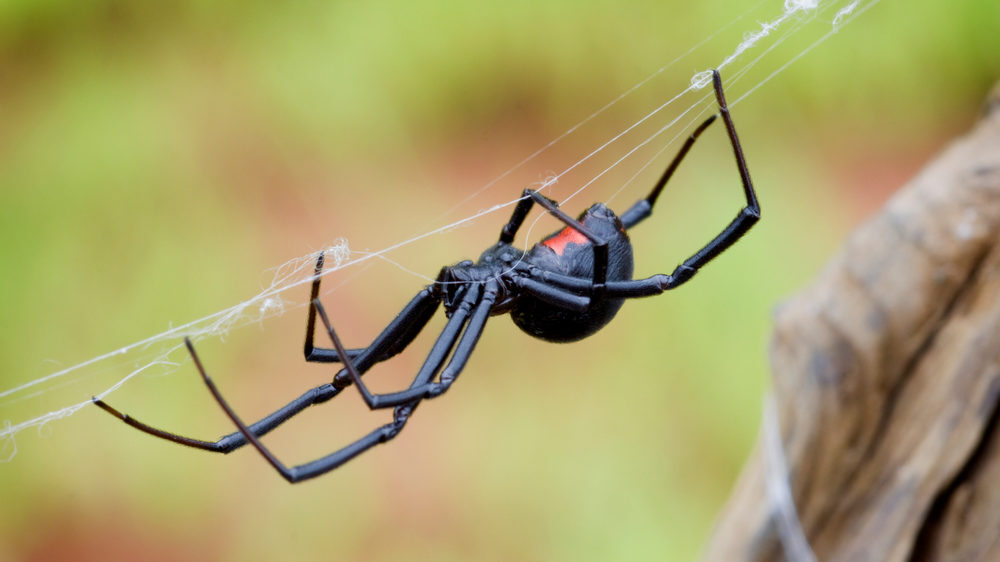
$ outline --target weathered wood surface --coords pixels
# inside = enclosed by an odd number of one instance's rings
[[[807,541],[819,561],[1000,560],[1000,309],[1000,85],[989,98],[982,118],[968,134],[952,144],[889,201],[879,214],[857,229],[812,285],[777,309],[771,352],[775,409],[789,472],[789,486]],[[765,470],[774,463],[759,443],[715,528],[705,558],[712,561],[787,560],[765,484]]]

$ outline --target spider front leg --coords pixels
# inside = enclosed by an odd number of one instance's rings
[[[609,282],[600,289],[591,281],[547,271],[534,271],[531,275],[539,280],[533,285],[526,285],[530,280],[521,280],[525,288],[540,297],[571,310],[584,310],[594,298],[632,298],[656,295],[679,286],[693,277],[698,270],[737,241],[759,220],[761,213],[760,208],[737,133],[725,99],[720,75],[717,70],[713,72],[713,85],[722,118],[733,149],[744,192],[745,205],[727,226],[707,244],[674,269],[671,274],[659,274],[643,279]],[[717,117],[713,116],[701,124],[688,139],[648,196],[635,204],[621,216],[622,222],[627,227],[633,226],[648,216],[663,188],[694,143]]]
[[[731,246],[740,238],[760,219],[761,211],[738,136],[723,91],[721,77],[718,70],[713,70],[713,85],[721,117],[726,126],[727,133],[733,150],[745,197],[745,205],[727,226],[707,244],[682,263],[669,275],[658,275],[642,280],[611,283],[607,288],[607,296],[612,297],[631,297],[652,295],[679,286],[695,275],[699,269]],[[647,199],[640,201],[623,215],[623,222],[628,226],[632,226],[648,216],[659,192],[698,137],[714,120],[714,116],[699,127],[688,140]]]
[[[723,91],[721,77],[718,70],[713,70],[713,85],[722,118],[733,149],[743,188],[746,204],[724,230],[674,270],[667,290],[676,287],[690,278],[703,266],[731,246],[749,230],[760,219],[761,211],[738,136]]]
[[[651,215],[652,209],[663,189],[672,177],[674,173],[699,137],[717,118],[719,114],[714,114],[707,119],[690,135],[646,198],[639,200],[620,217],[625,228],[629,229]]]

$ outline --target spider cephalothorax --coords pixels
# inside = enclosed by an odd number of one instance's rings
[[[483,252],[477,262],[467,260],[442,268],[436,282],[422,289],[366,348],[345,349],[318,299],[324,256],[318,255],[312,287],[305,342],[306,361],[343,364],[331,382],[314,388],[266,417],[248,426],[236,415],[206,373],[190,341],[185,341],[195,364],[209,390],[239,430],[214,442],[197,440],[154,428],[122,413],[95,397],[95,404],[138,430],[188,446],[225,453],[249,443],[286,479],[294,483],[329,472],[375,445],[396,437],[420,402],[447,392],[465,366],[490,316],[509,313],[517,326],[531,336],[554,342],[576,341],[595,333],[613,318],[626,299],[656,295],[685,283],[703,266],[737,241],[760,218],[760,209],[731,116],[728,111],[719,74],[714,71],[713,83],[719,110],[733,148],[746,203],[734,219],[714,238],[671,272],[633,281],[633,252],[627,231],[650,215],[660,193],[698,137],[719,115],[710,117],[693,131],[649,194],[618,216],[602,203],[594,204],[575,220],[560,210],[557,203],[532,190],[525,190],[496,243]],[[330,400],[351,384],[356,386],[370,409],[393,408],[393,420],[345,447],[309,463],[287,468],[258,439],[309,406]],[[403,351],[424,328],[441,305],[449,318],[409,388],[394,393],[372,394],[360,377],[374,365]],[[518,230],[536,202],[566,226],[524,252],[511,245]],[[334,347],[322,348],[313,346],[317,314],[322,321]]]

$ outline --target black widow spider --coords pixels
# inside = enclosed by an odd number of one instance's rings
[[[747,204],[723,231],[670,273],[632,280],[633,256],[627,230],[648,217],[660,193],[698,137],[719,115],[713,115],[695,129],[646,198],[637,202],[619,218],[601,202],[593,205],[576,220],[564,213],[555,202],[532,190],[525,190],[497,242],[482,254],[477,263],[468,260],[442,268],[436,282],[422,289],[367,348],[345,350],[318,298],[324,255],[318,255],[312,287],[304,351],[306,362],[344,363],[331,382],[312,389],[266,417],[248,426],[231,409],[205,370],[190,340],[184,340],[195,364],[210,392],[239,430],[214,442],[196,440],[155,428],[124,414],[94,396],[93,403],[136,429],[193,448],[227,453],[250,442],[288,482],[298,482],[329,472],[377,444],[392,440],[403,428],[420,401],[446,393],[462,371],[484,329],[488,316],[510,313],[515,324],[530,335],[552,342],[576,341],[596,332],[611,320],[627,298],[654,296],[686,282],[703,266],[734,243],[759,220],[760,210],[737,134],[726,104],[719,72],[713,70],[713,84],[720,112],[733,148]],[[371,409],[394,408],[393,420],[337,451],[308,463],[287,468],[258,439],[311,405],[328,401],[353,383]],[[449,319],[408,390],[374,395],[360,377],[375,364],[402,352],[422,330],[442,303]],[[542,240],[526,253],[511,245],[519,228],[535,202],[567,226]],[[317,312],[328,333],[334,348],[313,347]]]

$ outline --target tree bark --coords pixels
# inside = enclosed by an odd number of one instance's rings
[[[809,559],[808,552],[789,551],[799,524],[816,559],[824,561],[1000,560],[1000,303],[1000,84],[988,100],[982,119],[969,133],[951,145],[891,199],[880,213],[857,229],[812,285],[778,308],[772,342],[773,403],[775,447],[766,447],[767,426],[718,522],[704,558],[713,561]],[[783,490],[795,500],[782,511],[780,499]],[[781,470],[781,453],[787,460],[787,473]]]

